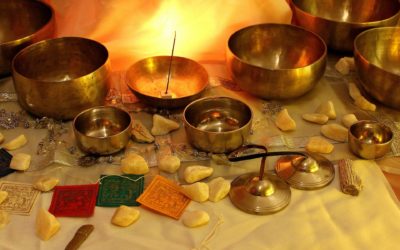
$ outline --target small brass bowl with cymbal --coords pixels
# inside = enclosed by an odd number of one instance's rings
[[[183,120],[187,137],[191,144],[198,149],[209,152],[218,153],[223,153],[232,151],[239,147],[245,143],[250,131],[252,122],[252,112],[249,106],[243,102],[233,98],[219,96],[221,97],[207,97],[195,101],[186,106],[183,113]]]
[[[204,90],[208,86],[209,78],[208,74],[204,67],[195,61],[187,58],[175,56],[156,56],[143,59],[133,64],[128,70],[126,74],[126,83],[133,93],[144,103],[148,105],[163,108],[171,109],[184,107],[189,103],[199,98]],[[167,93],[166,91],[167,81],[169,84]]]
[[[129,113],[123,109],[112,106],[97,106],[83,111],[74,118],[73,125],[73,129],[78,147],[84,151],[84,152],[96,155],[107,155],[118,152],[124,148],[129,141],[131,134],[132,119]]]

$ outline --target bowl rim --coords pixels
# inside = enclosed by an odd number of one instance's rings
[[[325,41],[323,40],[321,36],[314,32],[297,25],[280,23],[260,23],[258,24],[250,25],[237,30],[230,35],[227,41],[227,48],[232,56],[237,60],[250,66],[258,69],[272,71],[272,72],[289,71],[300,70],[309,68],[326,60],[328,52],[327,46]],[[279,26],[288,27],[292,29],[298,29],[310,34],[320,41],[324,49],[322,55],[318,59],[307,65],[303,67],[291,68],[276,68],[262,67],[249,62],[244,60],[238,56],[231,50],[230,42],[234,35],[247,29],[250,29],[256,27],[274,27]]]
[[[114,106],[107,106],[103,105],[105,106],[95,106],[84,110],[75,116],[72,123],[73,131],[79,135],[88,138],[97,140],[101,140],[113,138],[121,135],[125,133],[126,133],[126,131],[131,129],[133,121],[132,117],[129,112],[121,108]],[[81,132],[80,130],[76,128],[76,123],[78,118],[84,114],[93,110],[95,109],[109,109],[118,110],[118,112],[121,112],[125,114],[129,117],[129,122],[127,126],[119,132],[115,134],[108,136],[99,137],[97,136],[90,136]],[[130,138],[130,134],[129,132],[129,136]]]
[[[339,24],[359,25],[362,26],[373,26],[382,22],[385,22],[400,17],[400,2],[397,2],[398,4],[398,8],[397,12],[393,15],[385,19],[375,21],[365,22],[345,22],[338,20],[333,19],[324,17],[319,15],[315,15],[311,13],[304,10],[294,3],[295,2],[294,0],[290,0],[291,3],[294,9],[293,13],[295,16],[296,11],[302,12],[305,15],[307,15],[311,17],[318,18],[322,20],[328,21]],[[392,1],[394,2],[396,3],[396,1]]]
[[[391,30],[398,31],[399,34],[400,32],[400,26],[390,26],[386,27],[378,27],[369,29],[364,31],[357,35],[353,42],[354,46],[354,50],[353,52],[356,63],[359,57],[370,65],[380,70],[381,71],[394,76],[399,77],[400,77],[400,72],[399,74],[389,71],[382,67],[374,63],[373,63],[364,56],[360,51],[357,45],[357,42],[366,34],[379,31],[380,30]],[[356,64],[356,68],[358,68],[357,63]]]
[[[390,127],[378,121],[370,120],[360,120],[353,124],[352,124],[348,130],[348,134],[352,139],[358,143],[365,145],[379,145],[383,146],[391,143],[394,139],[394,134]],[[353,128],[361,124],[373,124],[377,125],[386,131],[389,132],[390,139],[384,142],[380,143],[368,143],[363,141],[356,137],[353,133]],[[351,140],[349,140],[349,144],[351,144]]]
[[[44,6],[44,8],[48,8],[51,14],[49,20],[42,26],[38,29],[34,31],[34,32],[28,35],[23,36],[13,40],[0,43],[0,46],[9,47],[21,44],[26,41],[36,36],[36,34],[47,28],[52,25],[55,21],[55,12],[52,6],[42,1],[35,1],[23,0],[20,2],[33,2],[40,5]]]
[[[152,58],[171,58],[171,55],[160,55],[156,56],[152,56],[141,59],[137,61],[130,65],[126,71],[125,82],[129,89],[131,89],[134,93],[137,92],[141,95],[146,97],[147,98],[153,98],[167,101],[170,99],[165,99],[158,97],[145,94],[136,88],[136,84],[130,83],[132,82],[129,78],[129,73],[128,73],[132,68],[141,63]],[[177,98],[173,98],[170,100],[175,100],[177,101],[186,99],[199,94],[201,93],[208,87],[209,83],[209,75],[205,67],[198,62],[189,58],[180,56],[175,56],[174,54],[173,58],[177,58],[181,60],[187,61],[197,66],[204,76],[206,76],[207,80],[206,82],[202,84],[200,91],[190,95],[182,96]]]
[[[242,129],[251,125],[253,118],[254,115],[252,110],[250,106],[244,102],[238,99],[226,96],[209,96],[211,97],[206,97],[198,99],[194,101],[187,105],[183,111],[182,115],[182,119],[185,125],[196,131],[198,131],[204,133],[223,135],[234,133]],[[232,130],[228,131],[217,132],[211,131],[207,131],[199,129],[191,124],[186,118],[186,114],[188,109],[193,105],[199,102],[201,102],[207,100],[211,100],[213,99],[229,99],[237,102],[241,104],[249,110],[250,114],[250,116],[247,122],[242,126],[241,126],[237,129]]]
[[[59,37],[47,39],[38,42],[30,45],[24,48],[17,53],[13,58],[11,64],[12,74],[16,74],[26,80],[39,82],[44,83],[51,83],[66,84],[70,82],[76,81],[86,77],[100,70],[101,68],[106,67],[109,61],[109,52],[105,45],[95,40],[83,37],[73,36],[65,36],[63,37]],[[32,49],[36,47],[42,46],[42,44],[49,43],[55,43],[59,41],[64,41],[73,40],[77,40],[89,42],[97,46],[105,52],[105,58],[104,62],[90,72],[86,74],[67,80],[52,80],[40,79],[28,77],[20,72],[16,69],[15,64],[19,57],[24,53],[28,53]]]

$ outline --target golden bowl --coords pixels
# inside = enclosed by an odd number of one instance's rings
[[[132,120],[130,114],[122,109],[112,106],[97,106],[83,111],[74,118],[73,125],[74,133],[78,147],[84,151],[91,154],[106,155],[118,152],[124,148],[129,141],[131,134],[131,128]]]
[[[354,42],[354,53],[356,69],[363,88],[367,93],[379,101],[388,106],[398,109],[400,109],[400,27],[384,27],[380,28],[376,28],[365,31],[357,36]]]
[[[360,121],[352,125],[349,130],[348,137],[348,143],[351,150],[354,154],[362,158],[367,159],[374,159],[379,158],[383,156],[391,150],[391,145],[393,137],[393,134],[390,128],[383,124],[375,121],[363,120],[365,121]]]
[[[291,4],[293,12],[294,22],[303,27],[320,35],[329,47],[335,50],[344,51],[352,51],[354,38],[361,32],[370,28],[386,26],[395,26],[400,14],[400,4],[398,0],[343,0],[291,0]]]
[[[326,67],[327,48],[323,41],[319,36],[300,27],[284,24],[269,24],[262,24],[246,27],[234,33],[229,37],[226,56],[228,70],[233,80],[244,90],[256,96],[266,99],[286,99],[299,97],[309,91],[316,85],[323,75]]]
[[[184,109],[183,116],[183,120],[188,140],[193,146],[203,151],[218,153],[223,153],[233,151],[242,145],[246,140],[251,129],[252,117],[252,111],[248,105],[238,100],[227,97],[207,97],[195,101],[191,103]]]
[[[208,85],[208,73],[200,64],[188,58],[173,56],[172,60],[169,86],[167,95],[165,92],[168,80],[168,75],[171,58],[170,56],[156,56],[143,59],[135,63],[128,69],[126,77],[127,85],[140,100],[146,104],[157,107],[164,108],[176,108],[183,107],[192,101],[197,100]]]
[[[40,117],[44,116],[62,120],[71,119],[75,117],[81,111],[94,106],[103,105],[108,89],[108,78],[109,74],[108,57],[108,51],[102,44],[90,39],[75,37],[64,37],[49,40],[45,40],[29,46],[20,51],[14,58],[12,62],[12,72],[14,80],[14,84],[20,105],[29,112]]]
[[[55,30],[54,11],[50,6],[41,1],[23,0],[15,0],[11,1],[0,1],[0,77],[10,74],[11,68],[11,62],[13,58],[20,50],[29,45],[36,42],[53,37]]]

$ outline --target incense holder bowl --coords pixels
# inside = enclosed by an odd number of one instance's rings
[[[133,64],[128,70],[126,76],[126,82],[131,91],[144,103],[148,105],[163,108],[171,109],[184,107],[189,103],[199,98],[208,85],[209,79],[208,74],[204,67],[195,61],[187,58],[175,56],[156,56],[143,59]],[[168,82],[168,92],[165,93]]]

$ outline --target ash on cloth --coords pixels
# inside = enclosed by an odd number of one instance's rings
[[[142,194],[144,185],[144,175],[135,175],[129,174],[120,176],[118,175],[101,175],[99,183],[100,183],[98,195],[97,200],[97,206],[112,207],[117,207],[121,205],[134,206],[140,206],[140,204],[135,200]]]
[[[180,190],[180,188],[178,185],[164,177],[156,175],[150,184],[142,194],[137,200],[140,203],[144,206],[163,214],[171,217],[178,220],[190,202],[190,199],[183,194]]]
[[[93,215],[97,197],[98,189],[99,185],[97,184],[80,185],[62,186],[56,186],[54,190],[52,201],[49,210],[49,212],[56,216],[75,217],[89,217]]]
[[[13,182],[2,182],[0,185],[0,191],[8,191],[8,196],[6,200],[0,205],[0,210],[8,211],[13,214],[26,215],[30,215],[32,209],[41,191],[34,189],[32,184]]]

